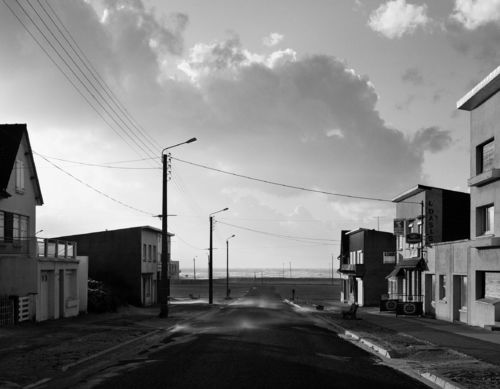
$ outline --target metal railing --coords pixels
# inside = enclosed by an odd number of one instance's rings
[[[422,295],[410,294],[388,293],[389,294],[384,294],[381,296],[381,300],[397,300],[401,302],[423,302],[424,296]]]
[[[68,241],[53,239],[45,239],[37,238],[37,257],[58,258],[65,258],[72,259],[76,258],[76,249],[77,245],[76,242],[72,242]]]
[[[31,238],[0,238],[0,255],[18,255],[33,256],[51,258],[63,258],[72,259],[76,258],[77,248],[76,242],[53,239]]]

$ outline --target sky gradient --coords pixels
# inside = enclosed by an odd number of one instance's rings
[[[161,213],[161,179],[160,150],[196,136],[198,141],[172,150],[172,179],[169,183],[169,214],[169,230],[175,234],[171,259],[181,261],[181,271],[190,274],[195,256],[199,267],[207,266],[208,214],[229,206],[229,211],[217,215],[214,267],[225,267],[225,239],[231,235],[231,267],[281,268],[283,264],[297,268],[328,268],[339,253],[340,230],[361,227],[391,231],[396,206],[389,201],[374,201],[335,195],[340,194],[388,200],[418,183],[468,192],[469,160],[468,114],[456,110],[456,101],[499,64],[500,8],[499,0],[393,1],[253,1],[233,0],[199,1],[105,0],[80,1],[44,0],[40,2],[7,0],[0,4],[0,115],[2,123],[27,123],[45,203],[37,209],[37,229],[43,238],[141,225],[162,226],[156,215]],[[212,168],[311,191],[261,182],[207,169]],[[93,92],[85,77],[97,86],[88,69],[98,75],[101,85]],[[101,101],[112,101],[112,96],[120,101],[121,110]],[[62,37],[71,36],[75,52]]]

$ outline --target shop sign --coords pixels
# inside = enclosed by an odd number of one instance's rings
[[[394,219],[394,234],[396,235],[400,235],[400,236],[404,235],[405,219]]]
[[[416,244],[421,242],[422,237],[420,233],[408,233],[406,236],[406,243],[409,244]]]

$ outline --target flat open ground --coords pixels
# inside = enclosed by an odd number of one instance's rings
[[[231,292],[230,297],[237,298],[243,297],[248,290],[253,287],[262,285],[273,286],[283,299],[292,299],[292,290],[295,290],[295,300],[303,303],[324,304],[329,301],[338,301],[340,297],[340,280],[334,279],[332,284],[332,279],[310,278],[236,278],[230,279],[229,286]],[[208,298],[208,279],[194,280],[181,279],[181,280],[171,280],[171,297],[182,299],[192,296],[198,298],[204,299]],[[226,295],[226,279],[216,279],[213,281],[214,299],[223,299]]]

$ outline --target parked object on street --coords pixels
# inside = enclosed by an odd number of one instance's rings
[[[356,303],[352,303],[349,310],[343,310],[342,313],[342,318],[345,319],[357,319],[356,317],[356,313],[358,308],[358,304]]]

